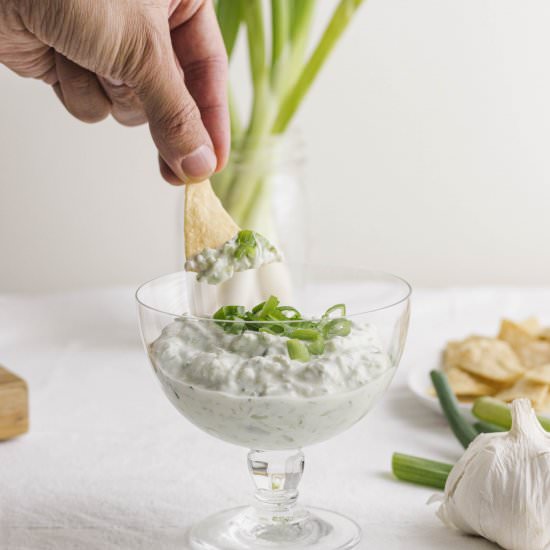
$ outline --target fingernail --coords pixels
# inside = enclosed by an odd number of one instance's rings
[[[213,151],[209,146],[201,145],[191,153],[184,157],[181,164],[184,174],[190,179],[200,181],[209,177],[214,171],[216,167],[217,161],[216,157]]]

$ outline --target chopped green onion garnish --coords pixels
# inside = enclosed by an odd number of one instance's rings
[[[278,311],[278,309],[275,309],[266,316],[267,319],[277,321],[286,321],[288,320],[283,314]]]
[[[245,329],[245,325],[242,319],[246,312],[244,306],[233,306],[224,306],[214,313],[213,317],[219,325],[222,328],[227,332],[233,334],[241,334]],[[227,321],[229,322],[222,322]]]
[[[223,327],[226,332],[233,334],[240,334],[245,330],[245,326],[244,322],[236,321],[228,321],[230,322],[223,323]]]
[[[311,354],[316,355],[321,355],[324,353],[325,349],[325,342],[323,336],[319,333],[318,332],[318,337],[314,340],[309,343],[308,345],[308,349]]]
[[[310,354],[307,347],[302,341],[294,339],[287,340],[287,347],[288,353],[290,358],[296,360],[303,362],[307,362],[310,358]]]
[[[301,315],[297,309],[291,306],[280,306],[278,309],[279,312],[282,313],[285,318],[291,320],[298,320],[302,319]],[[289,315],[286,314],[288,311]]]
[[[256,242],[255,236],[253,231],[251,230],[245,230],[247,229],[239,231],[239,232],[237,236],[237,243],[241,245],[244,245],[255,246]]]
[[[316,340],[320,335],[319,331],[314,329],[304,328],[299,328],[291,332],[289,336],[296,339],[303,340]]]
[[[341,318],[337,318],[328,322],[323,328],[323,333],[325,337],[329,338],[333,336],[346,336],[350,334],[351,328],[351,323],[349,320]]]
[[[322,355],[325,350],[325,340],[337,336],[347,336],[351,330],[351,322],[341,316],[347,311],[342,303],[332,307],[318,320],[304,320],[298,310],[290,306],[279,305],[279,299],[272,295],[265,301],[260,303],[248,311],[242,306],[230,305],[222,307],[214,313],[213,318],[218,325],[225,331],[231,334],[240,334],[245,331],[261,332],[279,336],[288,337],[287,346],[289,355],[293,360],[308,361],[311,355]],[[238,237],[245,245],[248,241],[249,237],[245,234]]]
[[[267,316],[273,312],[279,303],[279,299],[274,296],[270,296],[264,303],[262,307],[258,313],[258,317],[261,319]]]
[[[345,304],[338,304],[331,307],[327,310],[323,316],[324,317],[333,317],[338,316],[342,317],[346,315],[346,308]]]
[[[250,258],[254,258],[256,254],[257,243],[254,232],[250,230],[241,230],[237,235],[236,241],[237,243],[237,248],[235,252],[235,257],[239,259],[246,255]]]
[[[260,312],[263,307],[265,303],[265,301],[264,301],[255,306],[251,309],[251,313],[256,314]]]
[[[264,333],[272,334],[275,335],[279,335],[284,333],[285,331],[284,327],[280,325],[272,324],[274,325],[264,326],[260,327],[258,331]]]
[[[245,308],[242,306],[234,306],[228,305],[230,306],[224,306],[219,309],[213,316],[214,319],[226,320],[232,318],[238,317],[239,318],[245,314]]]

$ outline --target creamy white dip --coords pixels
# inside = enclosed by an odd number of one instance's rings
[[[183,317],[167,326],[150,348],[152,363],[168,397],[180,412],[202,429],[224,440],[248,447],[268,450],[296,448],[327,439],[352,425],[368,412],[375,399],[388,385],[395,370],[383,349],[374,326],[353,322],[349,336],[335,336],[326,341],[325,352],[305,363],[289,359],[286,346],[287,338],[266,333],[246,331],[239,335],[228,334],[214,322]]]
[[[197,280],[206,282],[213,285],[219,284],[231,278],[234,273],[251,269],[257,269],[263,265],[282,260],[282,256],[278,249],[260,234],[254,233],[255,241],[254,256],[245,254],[240,257],[235,256],[239,246],[238,235],[228,241],[221,247],[216,249],[208,248],[186,261],[184,270],[197,272]]]

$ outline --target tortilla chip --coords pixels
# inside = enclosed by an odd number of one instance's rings
[[[523,329],[523,330],[531,335],[537,339],[542,330],[542,327],[539,321],[536,317],[531,317],[521,322],[518,322],[517,325]]]
[[[473,396],[469,396],[466,395],[462,396],[457,396],[457,400],[461,403],[466,404],[472,404],[480,397],[477,395]]]
[[[548,394],[548,385],[535,382],[522,378],[515,383],[512,387],[504,390],[495,395],[496,398],[506,402],[510,402],[518,398],[529,398],[533,406],[538,409],[544,404]]]
[[[550,341],[550,327],[546,328],[544,328],[539,332],[538,337],[539,339],[544,340]]]
[[[513,382],[523,375],[524,370],[515,353],[507,343],[493,338],[471,337],[461,342],[450,342],[445,353],[445,363],[447,367],[458,367],[470,373],[499,384],[505,384]]]
[[[540,340],[529,332],[521,325],[508,320],[503,320],[501,324],[500,330],[498,338],[503,341],[508,342],[517,355],[520,361],[524,367],[529,369],[549,363],[550,363],[550,341]]]
[[[534,382],[550,385],[550,364],[545,364],[531,369],[526,372],[525,378]]]
[[[454,394],[459,397],[467,397],[471,398],[488,395],[493,395],[496,393],[497,389],[474,375],[457,367],[450,367],[445,370],[449,384]]]
[[[462,346],[467,342],[471,342],[485,339],[485,337],[473,335],[464,340],[458,341],[449,341],[446,346],[444,353],[443,359],[444,369],[447,369],[455,367],[459,367],[459,359],[462,352]]]
[[[186,184],[184,229],[185,245],[185,254],[187,259],[191,258],[206,248],[218,248],[231,239],[241,230],[224,208],[212,189],[209,179],[201,183],[191,184]]]

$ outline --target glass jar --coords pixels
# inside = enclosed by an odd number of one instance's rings
[[[307,261],[308,241],[308,211],[305,191],[304,176],[305,161],[303,141],[300,132],[293,130],[279,136],[270,136],[252,148],[243,143],[234,143],[228,164],[224,170],[212,178],[214,188],[227,211],[231,214],[240,227],[257,231],[266,237],[281,249],[285,257],[290,263]]]

